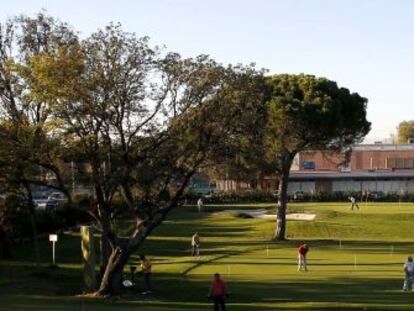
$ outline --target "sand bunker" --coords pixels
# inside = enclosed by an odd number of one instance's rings
[[[297,220],[310,221],[314,220],[316,216],[315,214],[297,213],[286,214],[286,219],[291,220]],[[277,215],[265,215],[267,214],[259,216],[259,218],[274,219],[278,218],[275,216]]]
[[[258,218],[275,219],[276,221],[277,216],[273,214],[267,214],[268,211],[264,209],[245,210],[243,209],[231,209],[233,210],[228,210],[220,212],[218,213],[233,213],[241,216],[247,216],[250,218]],[[297,220],[310,221],[314,220],[316,216],[315,214],[299,213],[292,213],[286,215],[286,219],[291,220]]]

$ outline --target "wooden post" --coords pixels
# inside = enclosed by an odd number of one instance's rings
[[[83,273],[84,277],[84,287],[86,292],[91,292],[95,290],[96,286],[95,258],[94,231],[90,226],[81,226],[80,232],[81,238],[81,246],[84,269]]]

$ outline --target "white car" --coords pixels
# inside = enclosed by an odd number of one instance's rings
[[[59,204],[67,202],[67,199],[63,193],[59,192],[53,192],[48,195],[46,199],[40,199],[34,200],[35,206],[36,204],[36,209],[41,210],[51,210],[57,207]]]
[[[66,196],[63,193],[59,192],[53,192],[48,196],[48,200],[51,200],[59,202],[66,202],[67,200]]]

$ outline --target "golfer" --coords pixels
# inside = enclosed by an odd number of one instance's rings
[[[149,259],[146,258],[145,255],[140,255],[140,262],[141,272],[144,278],[145,291],[141,293],[144,295],[149,294],[153,293],[152,292],[151,279],[152,269],[152,265]]]
[[[198,212],[201,212],[203,207],[203,201],[201,197],[200,197],[197,202]]]
[[[200,256],[200,238],[197,232],[192,236],[191,247],[192,245],[192,255],[193,257],[198,256],[196,257]]]
[[[354,209],[355,206],[358,210],[360,209],[357,203],[356,204],[356,200],[355,197],[351,196],[352,197],[349,197],[350,202],[351,200],[351,210],[355,210]]]
[[[405,278],[403,286],[403,290],[406,291],[408,290],[409,286],[411,286],[413,293],[414,291],[414,266],[413,257],[411,256],[409,256],[406,263],[404,265]]]
[[[307,254],[309,250],[307,244],[303,243],[301,243],[298,249],[298,271],[302,271],[307,272]]]
[[[220,311],[218,310],[225,311],[226,309],[225,304],[225,300],[227,293],[227,287],[224,281],[220,279],[220,275],[221,274],[218,273],[214,274],[214,279],[212,283],[210,292],[209,297],[213,299],[214,303],[214,311]]]

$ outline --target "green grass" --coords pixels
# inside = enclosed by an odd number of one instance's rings
[[[212,212],[232,208],[265,208],[274,213],[274,206],[269,204],[218,206],[210,206],[200,215],[193,206],[179,209],[150,237],[142,251],[150,256],[154,264],[154,298],[147,300],[136,291],[129,291],[121,298],[100,301],[83,299],[76,296],[81,293],[80,241],[76,235],[61,235],[57,247],[58,270],[47,267],[51,249],[46,239],[42,239],[42,259],[45,264],[43,268],[35,268],[33,264],[34,255],[30,243],[22,243],[15,246],[15,260],[7,262],[0,260],[0,310],[47,310],[52,311],[103,310],[164,310],[168,311],[189,310],[209,310],[210,305],[206,298],[212,274],[219,271],[228,283],[231,294],[227,304],[230,310],[414,310],[414,293],[401,292],[403,277],[402,266],[408,254],[413,254],[414,238],[414,204],[404,203],[382,203],[362,204],[360,211],[349,211],[349,204],[335,203],[298,203],[289,205],[289,211],[313,213],[317,215],[315,221],[288,221],[288,241],[281,243],[271,241],[274,225],[273,220],[236,218],[232,213],[216,215]],[[306,240],[310,246],[308,273],[297,273],[296,268],[296,248],[300,240]],[[202,258],[193,258],[189,256],[190,237],[195,230],[202,236]],[[130,262],[137,262],[137,252]],[[142,284],[138,278],[138,288]]]

